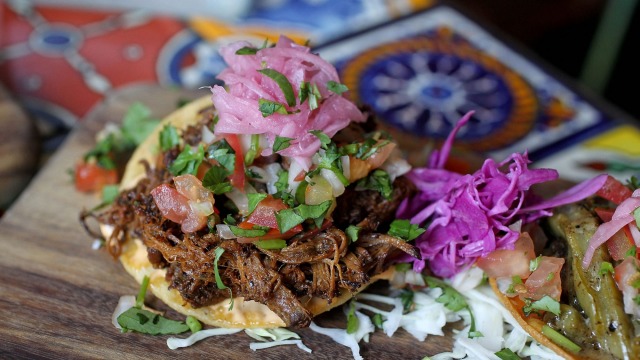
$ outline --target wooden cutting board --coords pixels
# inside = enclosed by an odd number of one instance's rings
[[[154,336],[120,332],[111,324],[111,316],[120,296],[137,294],[138,284],[104,250],[91,250],[92,239],[83,229],[78,220],[80,210],[98,205],[98,197],[79,193],[74,190],[69,171],[83,154],[94,145],[94,134],[108,122],[118,122],[132,102],[139,101],[151,108],[157,117],[162,117],[174,110],[179,99],[193,99],[207,94],[207,90],[192,92],[148,86],[136,86],[119,91],[95,108],[80,126],[71,133],[66,142],[48,162],[13,206],[0,221],[0,358],[45,358],[68,359],[93,358],[106,359],[183,358],[237,359],[350,359],[351,353],[349,349],[307,329],[296,330],[313,353],[309,354],[293,346],[277,347],[256,352],[249,349],[250,338],[242,332],[234,335],[207,339],[189,348],[170,351],[166,345],[167,336]],[[422,344],[403,330],[399,330],[391,339],[378,330],[367,344],[361,342],[361,354],[368,359],[420,359],[425,356],[449,350],[452,344],[450,337],[431,336]],[[337,309],[316,319],[320,326],[345,328],[346,320],[341,310]],[[183,320],[181,315],[169,311],[168,316]],[[152,307],[165,310],[162,304],[153,301]]]

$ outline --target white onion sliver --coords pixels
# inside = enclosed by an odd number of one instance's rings
[[[329,337],[336,342],[340,344],[350,348],[352,352],[353,358],[356,360],[362,360],[363,358],[360,354],[360,349],[355,337],[353,334],[348,334],[345,329],[331,328],[324,328],[317,325],[313,322],[311,322],[309,328],[313,331],[318,333]]]
[[[398,157],[398,158],[389,159],[382,164],[381,168],[389,174],[391,181],[394,181],[398,177],[403,175],[407,173],[411,170],[411,165],[407,161],[402,158]]]
[[[230,230],[230,229],[228,225],[224,224],[217,224],[216,227],[217,232],[219,236],[223,239],[233,239],[238,237]]]
[[[167,345],[169,349],[174,350],[178,348],[186,347],[190,346],[199,341],[212,336],[228,335],[236,333],[242,331],[242,329],[216,328],[212,328],[214,329],[201,330],[184,339],[181,338],[171,337],[167,339]]]
[[[327,180],[330,184],[332,188],[332,193],[333,197],[337,197],[343,194],[345,190],[345,186],[344,185],[333,171],[325,169],[321,169],[320,175]]]
[[[206,144],[211,144],[216,141],[216,137],[214,133],[207,127],[209,126],[202,126],[202,130],[201,132],[202,138],[202,142]]]
[[[248,199],[245,192],[242,192],[235,187],[233,189],[225,194],[236,206],[238,209],[240,214],[248,214]]]
[[[136,302],[136,297],[132,295],[124,295],[126,296],[121,296],[115,309],[112,315],[112,322],[115,327],[120,330],[123,328],[118,324],[117,319],[120,315],[129,309],[135,306]]]
[[[254,351],[258,350],[272,347],[276,346],[289,345],[295,345],[299,348],[311,354],[312,350],[305,345],[304,345],[302,341],[298,339],[294,340],[284,340],[265,342],[257,342],[259,343],[254,342],[250,343],[250,349]]]

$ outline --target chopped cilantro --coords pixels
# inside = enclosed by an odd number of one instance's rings
[[[320,130],[311,130],[308,132],[312,134],[315,136],[319,139],[321,143],[321,147],[324,149],[327,149],[327,147],[331,142],[331,140],[329,136]]]
[[[251,141],[249,149],[246,151],[244,161],[246,166],[248,166],[252,164],[253,163],[258,152],[260,140],[260,135],[258,134],[252,134],[251,137]]]
[[[635,176],[631,176],[627,181],[627,185],[632,191],[637,189],[640,188],[640,179],[637,179],[639,178]]]
[[[328,90],[339,95],[349,90],[347,86],[345,85],[332,80],[329,80],[326,85]]]
[[[357,241],[359,235],[360,229],[361,231],[360,227],[353,225],[349,225],[345,230],[345,232],[349,239],[353,242]]]
[[[259,101],[259,109],[264,117],[267,117],[275,113],[284,114],[286,115],[288,113],[284,105],[280,103],[266,99],[260,98]]]
[[[117,321],[122,328],[123,331],[135,331],[141,333],[154,335],[179,334],[189,330],[189,326],[182,322],[168,319],[158,314],[140,308],[132,307],[127,310],[118,316]]]
[[[556,315],[560,315],[560,303],[556,300],[547,295],[536,301],[526,300],[523,308],[524,314],[528,315],[534,311],[545,311],[550,312]]]
[[[320,227],[326,213],[332,204],[332,200],[327,200],[319,204],[315,205],[300,204],[294,208],[280,210],[275,214],[279,229],[281,233],[284,233],[308,219],[311,219],[315,221],[317,227]]]
[[[173,162],[169,167],[169,170],[173,176],[188,174],[196,175],[198,169],[204,158],[204,148],[200,144],[194,153],[190,145],[186,145],[184,149]]]
[[[386,199],[390,199],[393,189],[391,181],[389,174],[385,171],[380,169],[376,169],[366,177],[359,180],[356,186],[357,190],[374,190],[380,192],[382,196]]]
[[[176,147],[180,144],[180,138],[177,131],[175,127],[171,125],[165,125],[161,131],[159,135],[160,148],[163,152],[167,151]]]
[[[288,106],[292,107],[296,105],[296,100],[292,85],[291,84],[285,75],[273,69],[263,69],[257,71],[275,81],[282,91]]]
[[[293,138],[285,137],[281,137],[277,135],[276,135],[273,146],[273,152],[278,152],[285,149],[289,147],[292,140],[294,140]]]
[[[235,54],[238,55],[255,55],[259,49],[254,47],[245,46],[237,50],[236,50]]]
[[[141,308],[143,307],[147,289],[149,284],[149,276],[145,275],[143,278],[139,291],[136,297],[135,307],[137,308]]]
[[[606,273],[613,274],[614,273],[614,269],[612,264],[610,262],[604,261],[600,264],[599,275],[604,276],[602,275],[608,274]]]
[[[398,237],[404,240],[409,241],[413,240],[422,234],[427,230],[423,228],[416,224],[411,224],[409,220],[400,219],[396,219],[390,224],[390,228],[388,234],[392,236]]]
[[[373,315],[371,319],[373,324],[377,327],[376,328],[382,329],[384,320],[381,314],[379,313],[377,313]]]
[[[625,254],[625,257],[630,257],[628,256],[635,257],[636,257],[637,253],[637,248],[636,246],[632,246]]]
[[[229,292],[230,302],[228,310],[231,311],[233,308],[234,301],[233,297],[232,290],[223,283],[219,273],[218,263],[220,258],[225,251],[223,248],[217,247],[214,251],[215,256],[214,261],[214,276],[216,281],[216,285],[218,289],[225,290],[223,289],[228,289]]]
[[[250,214],[254,211],[258,204],[268,196],[268,194],[264,193],[247,193],[248,203],[248,214]]]
[[[160,120],[151,118],[151,113],[150,109],[141,103],[135,101],[128,109],[123,118],[122,127],[122,136],[134,145],[133,146],[140,145],[151,133],[159,123]]]
[[[407,312],[411,310],[413,306],[414,302],[413,301],[415,294],[413,290],[407,289],[403,289],[400,294],[399,296],[401,301],[402,302],[404,311]]]
[[[404,272],[408,271],[412,268],[412,264],[410,263],[397,263],[399,264],[395,264],[395,270],[399,272]]]
[[[229,172],[222,166],[217,165],[211,167],[205,174],[202,181],[203,186],[217,195],[223,194],[231,191],[233,187],[227,179]]]
[[[111,185],[105,185],[102,189],[102,203],[107,204],[111,204],[117,197],[119,193],[119,187],[116,183]]]
[[[207,158],[214,160],[224,167],[228,171],[228,175],[234,173],[235,167],[236,156],[235,152],[226,139],[222,139],[208,146],[207,151]]]
[[[545,324],[542,327],[541,331],[543,335],[544,335],[558,345],[572,352],[577,353],[581,350],[581,347],[576,344],[570,340],[560,333]]]
[[[264,236],[270,229],[267,227],[255,225],[252,229],[244,229],[233,225],[229,225],[230,230],[235,236],[240,237],[246,237],[250,238]]]
[[[470,329],[468,335],[469,338],[482,337],[482,333],[476,330],[475,322],[475,318],[471,309],[462,294],[446,283],[442,280],[431,276],[425,276],[424,278],[430,288],[440,287],[443,291],[442,295],[436,299],[436,301],[445,305],[445,307],[452,311],[459,311],[465,309],[470,313]]]
[[[306,99],[308,101],[310,110],[314,110],[318,108],[321,99],[321,95],[317,85],[306,82],[301,82],[300,86],[299,95],[299,101],[301,105]]]
[[[189,315],[186,319],[186,323],[192,333],[196,333],[202,329],[202,325],[198,320],[198,319],[193,316]]]
[[[496,356],[502,360],[520,360],[521,358],[510,349],[509,348],[505,348],[495,353]]]

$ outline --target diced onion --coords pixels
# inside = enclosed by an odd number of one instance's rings
[[[320,174],[323,177],[331,184],[332,189],[333,197],[337,197],[343,194],[345,190],[345,186],[343,184],[334,172],[330,170],[325,169],[321,169]]]
[[[407,161],[400,157],[394,157],[389,159],[382,164],[381,168],[389,174],[391,181],[393,181],[398,177],[403,175],[407,173],[411,170],[411,165]]]
[[[267,188],[267,192],[270,194],[274,194],[278,191],[275,184],[278,180],[278,175],[281,170],[282,172],[282,166],[278,163],[272,163],[265,166],[265,170],[267,175],[267,182],[266,180]]]
[[[340,157],[342,168],[343,173],[346,178],[349,179],[351,175],[350,172],[350,158],[348,155],[344,155]]]
[[[223,239],[234,239],[238,237],[230,230],[230,229],[228,225],[224,224],[217,224],[216,227],[217,232],[219,236]]]
[[[202,126],[202,133],[201,131],[202,138],[202,142],[206,144],[211,144],[216,141],[216,135],[207,127],[209,126]]]
[[[242,331],[242,329],[216,328],[211,328],[213,329],[201,330],[193,334],[187,338],[182,339],[182,338],[171,337],[167,339],[167,345],[169,349],[174,350],[178,348],[186,347],[190,346],[199,341],[212,336],[229,335]]]
[[[241,192],[241,191],[234,187],[230,192],[224,194],[235,204],[238,209],[240,214],[248,214],[248,199],[245,192]]]

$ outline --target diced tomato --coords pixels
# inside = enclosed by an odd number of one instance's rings
[[[535,258],[534,246],[531,237],[526,233],[522,233],[516,242],[513,250],[509,250],[503,249],[494,251],[484,257],[478,259],[476,265],[486,272],[488,276],[496,278],[518,276],[524,279],[528,278],[530,273],[529,267],[530,261]]]
[[[250,238],[238,238],[238,242],[252,242],[257,240],[276,239],[287,239],[302,231],[302,226],[298,225],[283,234],[279,231],[275,212],[289,208],[281,199],[277,199],[270,195],[269,194],[266,198],[259,202],[255,209],[246,220],[239,224],[238,227],[245,229],[250,229],[257,225],[271,228],[268,233],[263,236]]]
[[[366,159],[366,161],[371,167],[371,169],[375,169],[381,166],[387,159],[396,147],[396,143],[389,143],[379,148],[376,152]],[[379,140],[378,144],[381,142]]]
[[[187,216],[189,209],[188,199],[182,195],[174,188],[167,184],[161,184],[152,190],[151,194],[158,208],[163,216],[164,217],[174,222],[181,224]]]
[[[558,301],[560,300],[561,290],[561,277],[560,272],[565,261],[565,259],[561,258],[542,256],[540,259],[537,269],[533,271],[525,282],[525,286],[527,289],[526,297],[531,299],[538,300],[547,295]]]
[[[201,229],[206,225],[208,216],[212,214],[215,210],[213,206],[214,202],[213,194],[202,186],[202,182],[193,175],[188,174],[174,177],[175,189],[167,184],[163,184],[150,191],[156,204],[164,217],[181,225],[182,232],[191,233]]]
[[[245,179],[244,156],[243,154],[241,145],[238,136],[235,134],[225,134],[224,137],[231,147],[235,152],[235,165],[233,174],[229,178],[232,185],[244,193]]]
[[[596,194],[599,196],[616,204],[620,204],[621,203],[632,195],[632,191],[618,180],[609,175],[606,181],[600,190]]]
[[[627,252],[634,246],[633,239],[627,225],[624,228],[613,235],[606,243],[609,253],[614,260],[623,260],[625,257]]]
[[[75,172],[75,186],[78,191],[89,192],[100,191],[106,185],[117,184],[118,180],[117,171],[114,169],[108,170],[94,163],[81,162],[76,165]]]
[[[598,207],[600,208],[595,208],[594,210],[598,216],[603,222],[607,222],[611,220],[615,211],[615,209],[603,208]]]

